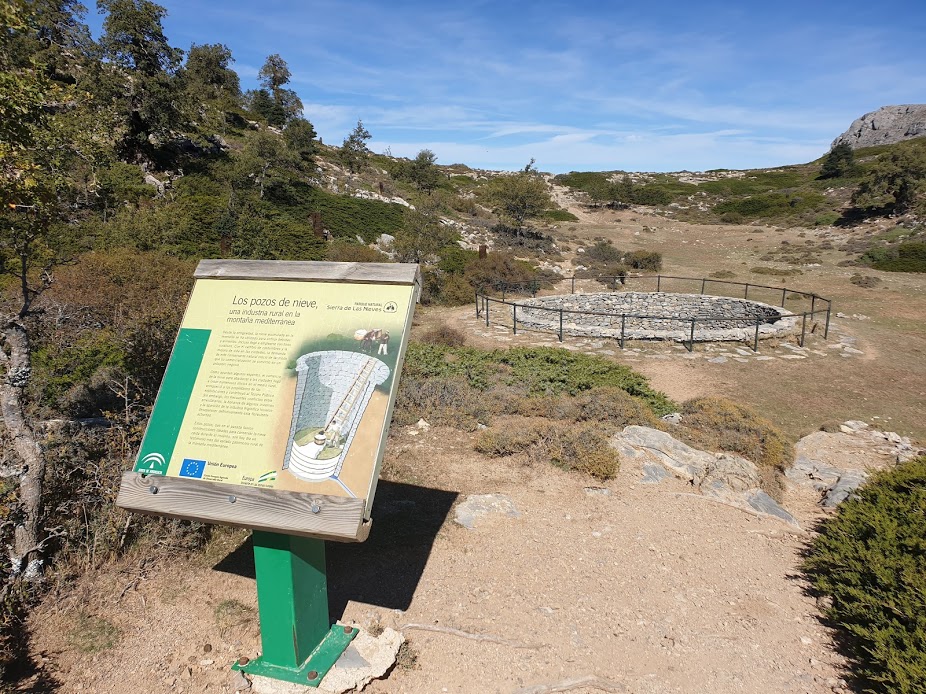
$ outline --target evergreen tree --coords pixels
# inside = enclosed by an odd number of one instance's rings
[[[164,143],[181,127],[183,120],[178,105],[178,82],[175,78],[183,52],[170,46],[161,25],[167,10],[147,0],[98,0],[99,11],[107,15],[103,24],[103,34],[100,41],[106,63],[100,69],[100,87],[103,97],[112,101],[120,117],[123,132],[119,146],[119,153],[128,160],[139,163],[155,161],[158,143]]]
[[[839,143],[833,147],[822,164],[819,179],[838,178],[848,173],[851,169],[854,163],[854,153],[850,145],[846,143]]]
[[[430,149],[423,149],[417,155],[408,168],[408,177],[417,188],[429,194],[438,184],[440,177],[440,173],[435,164],[437,157]]]
[[[367,162],[371,152],[366,143],[372,137],[363,125],[362,121],[358,120],[356,127],[344,140],[338,154],[340,160],[345,167],[353,174],[357,173],[363,169]]]

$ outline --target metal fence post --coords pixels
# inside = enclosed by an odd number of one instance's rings
[[[707,278],[702,278],[701,291],[701,295],[705,294],[706,279]]]
[[[690,337],[688,349],[689,353],[693,352],[693,344],[695,328],[695,319],[692,317],[691,322]]]
[[[749,283],[745,283],[745,289],[744,296],[744,300],[748,298]]]
[[[756,317],[756,323],[754,340],[754,344],[753,348],[754,352],[758,351],[759,330],[760,328],[760,317]]]
[[[806,312],[802,314],[802,329],[800,342],[800,346],[803,347],[805,338],[806,324],[807,313]]]
[[[621,318],[621,327],[620,344],[620,348],[624,350],[625,342],[625,327],[626,315],[622,313]]]
[[[784,288],[782,290],[782,294],[781,307],[785,307],[786,295],[787,290],[788,289]]]
[[[574,275],[571,279],[571,293],[574,294],[575,292],[575,279]]]
[[[815,311],[815,302],[817,297],[814,293],[812,296],[811,313],[811,315],[814,315]]]
[[[826,316],[826,321],[825,325],[824,338],[827,339],[828,337],[828,331],[830,322],[830,318],[832,303],[831,301],[828,301]]]
[[[490,301],[489,297],[486,297],[485,312],[486,327],[490,326],[489,325],[489,311]]]
[[[516,313],[517,305],[516,303],[512,303],[513,326],[513,334],[517,335],[517,320]]]
[[[657,292],[658,294],[661,290],[661,275],[657,275]]]
[[[479,299],[479,295],[478,290],[475,292],[476,312],[477,319],[480,315]]]
[[[559,341],[563,343],[563,311],[561,307],[559,310]]]

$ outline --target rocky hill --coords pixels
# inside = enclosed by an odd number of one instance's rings
[[[891,144],[904,140],[926,135],[926,104],[884,106],[853,121],[848,130],[834,140],[833,146],[843,143],[849,144],[853,149],[881,145]]]

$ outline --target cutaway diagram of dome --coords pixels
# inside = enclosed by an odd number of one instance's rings
[[[369,355],[347,351],[332,350],[308,353],[300,357],[296,362],[297,379],[291,427],[283,467],[296,477],[309,481],[336,480],[349,495],[356,496],[339,478],[343,463],[374,389],[388,378],[391,370],[385,363]]]

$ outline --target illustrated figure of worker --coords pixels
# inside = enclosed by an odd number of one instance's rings
[[[388,355],[388,345],[390,336],[388,331],[383,331],[380,333],[379,340],[378,355]]]

